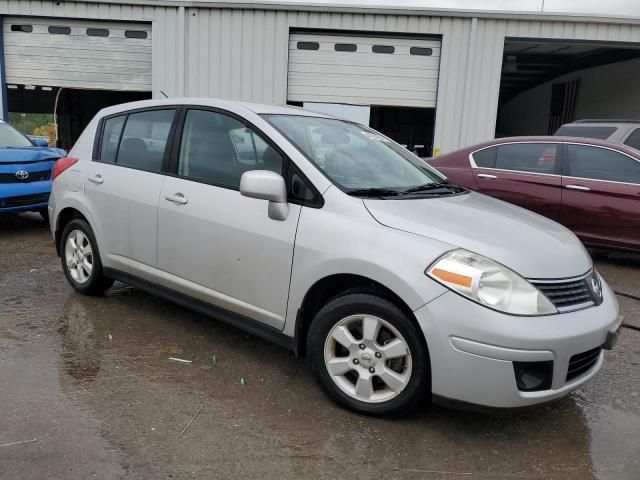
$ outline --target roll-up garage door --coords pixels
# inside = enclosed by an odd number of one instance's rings
[[[151,91],[151,23],[140,23],[89,21],[60,18],[6,17],[3,24],[5,55],[6,81],[10,84],[15,84],[94,89],[137,91]]]
[[[436,100],[441,44],[440,39],[424,39],[365,36],[348,36],[308,33],[291,33],[289,43],[288,100],[300,102],[343,103],[359,105],[389,105],[434,108]]]

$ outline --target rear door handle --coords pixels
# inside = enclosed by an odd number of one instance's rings
[[[183,205],[188,203],[188,201],[182,193],[177,193],[173,195],[167,195],[166,194],[165,199],[173,203]]]
[[[588,187],[583,186],[579,185],[566,185],[565,188],[574,190],[585,191],[590,191],[590,188]]]
[[[476,175],[481,178],[492,179],[497,179],[498,177],[494,175],[482,173]]]
[[[93,183],[98,184],[102,184],[104,181],[101,175],[99,174],[96,175],[92,177],[88,177],[88,180]]]

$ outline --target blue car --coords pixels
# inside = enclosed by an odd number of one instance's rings
[[[39,212],[44,219],[48,219],[47,205],[51,189],[51,176],[56,160],[67,155],[64,150],[48,147],[45,140],[37,140],[33,141],[5,122],[0,121],[0,214],[10,212],[33,211]]]

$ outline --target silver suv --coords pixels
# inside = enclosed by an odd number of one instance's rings
[[[66,279],[77,292],[99,295],[119,279],[307,355],[317,381],[333,399],[357,411],[373,415],[398,414],[429,398],[495,407],[523,407],[563,396],[594,376],[603,364],[603,348],[612,348],[621,321],[615,296],[598,274],[582,244],[566,228],[526,210],[458,187],[401,146],[367,127],[298,109],[202,99],[142,101],[104,109],[92,120],[68,156],[56,163],[49,208],[53,234]]]
[[[555,133],[554,136],[561,136],[591,138],[605,140],[614,143],[627,145],[640,151],[640,120],[592,119],[585,119],[562,125]]]

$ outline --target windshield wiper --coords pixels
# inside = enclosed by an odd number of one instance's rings
[[[350,190],[346,192],[348,195],[362,197],[381,197],[396,196],[405,193],[394,190],[382,188],[361,188],[357,189]]]
[[[410,188],[402,192],[403,194],[407,194],[424,192],[428,192],[434,190],[447,189],[451,191],[459,192],[463,190],[462,188],[453,184],[446,182],[440,182],[438,183],[427,184],[415,187]]]

